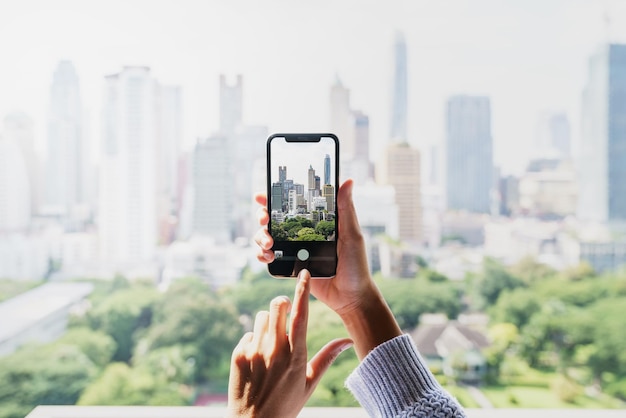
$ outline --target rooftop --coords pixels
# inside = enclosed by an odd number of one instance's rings
[[[0,318],[7,319],[0,322],[0,342],[8,340],[39,321],[60,310],[65,309],[84,298],[92,292],[94,286],[89,283],[48,283],[0,303]]]

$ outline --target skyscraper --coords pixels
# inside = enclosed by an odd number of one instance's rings
[[[233,230],[232,200],[233,196],[232,189],[232,178],[229,174],[230,167],[227,136],[215,135],[197,142],[194,152],[193,173],[195,191],[194,208],[194,221],[193,232],[198,235],[212,237],[218,242],[231,242]]]
[[[160,227],[159,242],[168,243],[173,239],[169,230],[171,228],[170,219],[174,216],[178,217],[178,210],[181,206],[179,191],[178,170],[182,141],[182,122],[183,118],[182,109],[182,90],[180,86],[164,85],[156,85],[155,89],[157,110],[156,125],[156,179],[157,219]]]
[[[330,174],[331,172],[331,162],[330,155],[326,154],[324,160],[324,185],[328,185],[331,184]]]
[[[315,171],[311,165],[308,170],[308,190],[315,190],[315,178],[316,176]]]
[[[31,218],[30,203],[30,187],[27,166],[21,150],[19,146],[15,140],[11,138],[4,138],[0,132],[0,235],[5,232],[23,231],[29,226]]]
[[[156,201],[156,129],[155,82],[148,67],[124,67],[122,72],[105,77],[105,84],[103,114],[103,133],[99,196],[99,215],[98,222],[101,256],[111,263],[143,262],[151,261],[155,252],[157,240]]]
[[[30,193],[31,209],[31,214],[37,214],[41,200],[42,180],[40,160],[35,150],[34,137],[35,139],[33,120],[26,114],[19,112],[9,113],[4,119],[3,124],[3,134],[5,140],[12,141],[18,145],[21,151],[27,169]]]
[[[356,148],[354,134],[354,126],[352,111],[350,107],[350,90],[345,88],[338,76],[331,87],[330,94],[330,128],[331,132],[337,135],[341,144],[341,151],[340,158],[346,161],[350,161],[355,157]]]
[[[46,174],[46,202],[47,212],[66,218],[76,205],[84,201],[84,190],[82,182],[85,178],[84,172],[86,161],[85,145],[82,133],[81,106],[79,80],[74,67],[70,61],[60,61],[55,69],[50,90],[50,99],[48,125],[48,154]]]
[[[223,73],[220,77],[220,105],[219,109],[220,115],[219,120],[220,134],[232,135],[242,123],[243,111],[243,79],[242,75],[237,75],[235,84],[228,84],[226,77]]]
[[[561,112],[542,112],[539,117],[537,128],[535,143],[535,158],[548,158],[565,159],[570,158],[570,126],[568,118],[566,114]]]
[[[390,139],[397,141],[407,141],[408,89],[407,51],[405,38],[403,32],[397,32],[394,44],[394,60],[393,79],[391,124]]]
[[[448,209],[484,213],[490,213],[490,195],[493,184],[493,158],[491,128],[490,99],[486,97],[459,95],[448,98],[446,110],[446,193]]]
[[[380,183],[393,186],[395,193],[395,202],[398,208],[398,222],[399,238],[404,241],[418,244],[422,238],[422,218],[421,197],[420,154],[418,150],[412,147],[406,142],[394,142],[387,147],[380,168]]]
[[[583,91],[582,116],[581,164],[579,164],[579,194],[578,215],[581,219],[601,222],[626,221],[626,44],[610,44],[601,47],[590,57],[587,83]]]

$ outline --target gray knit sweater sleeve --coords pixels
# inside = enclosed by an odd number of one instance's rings
[[[402,335],[382,344],[369,353],[359,366],[347,379],[346,385],[370,416],[383,418],[400,417],[465,417],[464,411],[455,399],[440,386],[426,365],[409,335]]]

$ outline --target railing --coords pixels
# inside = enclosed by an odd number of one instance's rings
[[[224,418],[226,410],[222,407],[182,407],[104,406],[38,406],[25,418]],[[557,417],[580,418],[624,418],[626,414],[624,410],[557,409],[556,409],[467,409],[467,415],[471,418],[524,418],[528,417],[535,418],[550,418]],[[300,413],[299,418],[367,418],[368,416],[362,408],[306,408]]]

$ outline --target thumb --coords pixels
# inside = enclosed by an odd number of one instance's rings
[[[319,350],[308,363],[307,368],[307,388],[311,391],[313,391],[321,379],[321,378],[331,365],[341,353],[349,348],[353,345],[353,341],[347,338],[332,340]]]

